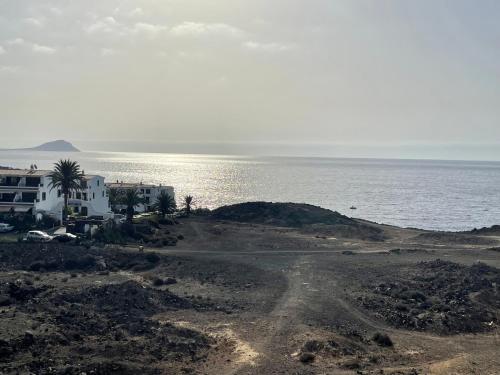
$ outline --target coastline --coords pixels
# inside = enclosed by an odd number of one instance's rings
[[[500,198],[495,189],[500,183],[500,164],[469,162],[465,164],[454,162],[428,162],[424,163],[391,161],[390,165],[383,161],[373,161],[317,159],[236,158],[212,156],[122,153],[102,154],[82,152],[77,154],[37,153],[3,153],[0,157],[0,164],[10,166],[27,168],[34,160],[40,169],[52,169],[54,161],[61,157],[77,158],[84,170],[102,175],[109,181],[119,180],[170,185],[175,187],[179,197],[192,194],[202,207],[213,208],[249,200],[305,202],[333,209],[371,221],[393,225],[436,230],[461,231],[498,224],[500,213]],[[470,195],[471,189],[480,189],[485,192],[481,197]],[[354,205],[358,208],[355,213],[348,209]]]

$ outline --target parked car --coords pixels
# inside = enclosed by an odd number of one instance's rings
[[[114,214],[114,216],[113,218],[116,224],[122,224],[126,222],[126,216],[122,214]]]
[[[4,223],[0,223],[0,233],[4,233],[12,231],[14,228],[14,226]]]
[[[75,240],[79,237],[71,233],[62,233],[64,234],[60,234],[53,237],[53,239],[63,243],[68,242],[74,241]]]
[[[38,231],[34,230],[35,231],[29,231],[26,236],[26,241],[33,242],[47,242],[52,241],[53,237],[42,231]]]

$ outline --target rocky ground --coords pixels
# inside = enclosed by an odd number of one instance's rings
[[[478,262],[470,267],[439,259],[431,261],[426,261],[393,269],[389,268],[386,273],[361,280],[364,288],[360,293],[359,301],[364,308],[373,311],[375,315],[382,318],[395,327],[413,330],[436,332],[443,334],[475,333],[490,331],[498,322],[498,308],[500,308],[500,299],[496,289],[500,283],[500,270]]]
[[[360,221],[351,224],[344,218],[306,207],[278,208],[264,206],[261,215],[268,216],[263,223],[234,207],[224,212],[224,217],[193,217],[179,220],[177,225],[155,225],[155,239],[167,235],[178,240],[176,246],[164,246],[150,241],[141,252],[138,244],[120,245],[0,244],[0,374],[259,374],[500,374],[499,346],[500,276],[500,244],[496,231],[481,231],[459,234],[434,233],[376,225]],[[324,224],[316,222],[316,216],[289,222],[281,215],[303,208],[334,221]]]

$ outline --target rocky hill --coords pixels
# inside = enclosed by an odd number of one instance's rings
[[[247,202],[218,208],[213,211],[211,216],[216,219],[260,224],[264,224],[288,227],[301,227],[306,225],[317,224],[336,225],[340,224],[344,225],[355,224],[355,220],[330,210],[308,204],[288,203],[254,202]]]
[[[211,212],[211,218],[217,220],[234,221],[238,222],[268,225],[292,228],[297,228],[304,232],[313,234],[318,236],[336,236],[346,238],[352,238],[376,241],[383,241],[386,237],[383,230],[373,225],[356,220],[343,215],[337,212],[308,204],[288,203],[254,202],[244,203],[220,207]]]

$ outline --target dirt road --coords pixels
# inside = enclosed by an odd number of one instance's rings
[[[234,331],[257,355],[253,354],[251,363],[242,363],[229,369],[226,373],[241,374],[335,373],[374,372],[382,370],[386,373],[464,373],[497,373],[500,368],[498,353],[500,341],[497,330],[479,335],[464,334],[444,336],[430,332],[419,332],[397,329],[363,309],[354,297],[363,276],[379,272],[379,266],[395,268],[441,258],[468,265],[481,261],[500,268],[500,257],[496,253],[471,244],[421,243],[404,231],[383,244],[318,239],[296,233],[257,226],[246,227],[227,225],[223,233],[213,232],[213,228],[202,223],[195,222],[187,225],[198,234],[171,252],[197,257],[202,253],[215,259],[226,259],[243,264],[248,264],[285,277],[286,287],[280,297],[274,301],[274,307],[266,314],[247,312],[232,325]],[[372,343],[371,338],[375,332],[388,333],[394,342],[394,348],[384,348]],[[301,354],[313,351],[315,360],[305,365],[300,360]],[[397,255],[389,253],[396,246],[413,250]],[[195,239],[200,237],[204,243],[210,242],[209,249],[199,250],[204,246]],[[262,250],[274,245],[273,251]],[[282,239],[276,244],[277,234]],[[423,251],[414,251],[415,246]]]
[[[183,220],[178,226],[165,228],[173,235],[182,234],[184,238],[176,247],[147,248],[142,252],[135,246],[88,249],[65,247],[20,247],[15,244],[0,248],[1,308],[0,333],[0,373],[10,374],[28,369],[34,373],[64,373],[129,374],[186,373],[216,375],[245,374],[499,374],[500,370],[498,314],[500,303],[498,290],[500,255],[491,244],[496,238],[453,238],[448,241],[435,235],[422,237],[422,231],[385,228],[390,237],[382,242],[314,235],[310,232],[262,225],[212,221],[194,218]],[[374,339],[375,334],[388,335],[392,345]]]

